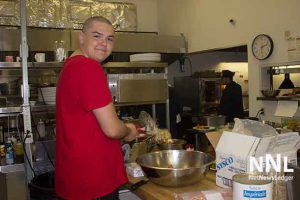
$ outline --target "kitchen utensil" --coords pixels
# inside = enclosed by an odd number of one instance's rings
[[[137,163],[141,166],[143,171],[147,175],[148,179],[154,183],[165,186],[183,186],[192,184],[198,181],[202,178],[204,173],[208,168],[209,165],[213,163],[214,159],[211,155],[202,152],[196,151],[174,150],[163,150],[165,151],[160,151],[149,153],[142,155],[137,158]]]
[[[265,97],[275,97],[279,95],[280,90],[261,90],[262,95]]]
[[[146,180],[142,180],[138,182],[131,185],[130,190],[133,191],[137,189],[141,186],[147,183],[147,181]]]

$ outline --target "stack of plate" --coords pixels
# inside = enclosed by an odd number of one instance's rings
[[[41,87],[43,88],[39,88],[38,93],[38,101],[43,102],[45,102],[45,104],[50,105],[55,105],[56,93],[56,87]]]
[[[141,54],[134,54],[130,55],[130,62],[160,62],[161,60],[161,54],[159,53],[145,53]]]

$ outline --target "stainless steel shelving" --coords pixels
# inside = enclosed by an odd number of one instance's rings
[[[28,68],[31,69],[36,69],[36,70],[40,69],[57,68],[61,68],[63,64],[62,62],[28,62]],[[21,70],[22,68],[22,63],[20,62],[0,62],[0,70]]]
[[[163,68],[168,67],[168,63],[160,62],[108,62],[103,65],[104,68]],[[28,62],[28,68],[31,69],[38,69],[57,68],[61,68],[63,64],[63,62]],[[10,70],[8,69],[13,69],[20,70],[22,66],[20,62],[0,62],[0,70],[5,69]]]
[[[16,106],[12,107],[1,107],[0,110],[0,117],[11,115],[16,115],[22,113],[22,106]],[[55,111],[55,105],[34,105],[36,106],[31,106],[31,111],[34,112],[40,112]]]
[[[168,67],[168,63],[160,62],[109,62],[105,64],[102,66],[105,68],[164,68]]]

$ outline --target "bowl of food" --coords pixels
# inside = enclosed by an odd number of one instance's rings
[[[184,149],[184,147],[186,143],[186,141],[181,139],[165,139],[157,141],[157,143],[158,149],[163,150],[179,150]]]
[[[203,176],[205,171],[208,170],[209,165],[213,163],[214,159],[212,156],[206,153],[198,151],[174,150],[165,150],[161,151],[158,151],[145,154],[142,155],[137,158],[137,163],[139,164],[146,175],[151,182],[164,186],[169,186],[173,187],[189,185],[200,181]]]
[[[275,97],[279,95],[280,91],[281,90],[261,90],[262,95],[265,97]]]

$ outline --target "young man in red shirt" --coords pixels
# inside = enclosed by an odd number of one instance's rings
[[[134,140],[138,133],[133,124],[125,124],[119,120],[114,108],[111,95],[108,87],[106,77],[101,64],[111,53],[114,45],[114,30],[112,25],[107,19],[98,16],[87,19],[83,26],[82,30],[79,34],[79,42],[80,48],[73,53],[65,62],[57,85],[56,108],[56,148],[55,171],[55,188],[57,195],[61,198],[70,200],[111,199],[118,199],[118,187],[126,183],[127,179],[123,160],[120,139],[128,141]]]

